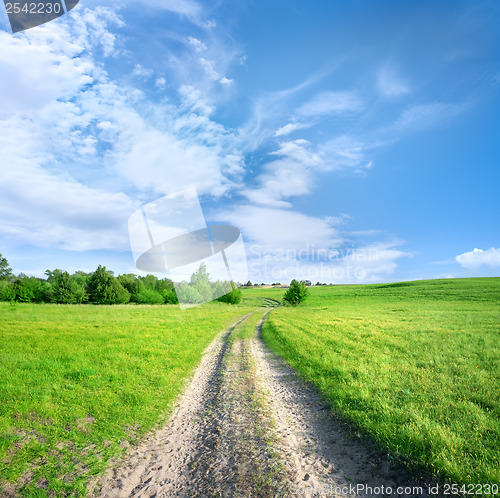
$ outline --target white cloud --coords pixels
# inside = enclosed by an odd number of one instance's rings
[[[241,229],[244,237],[249,261],[250,279],[255,282],[276,282],[287,283],[293,278],[330,283],[366,283],[384,280],[396,270],[398,259],[412,255],[397,248],[402,242],[380,242],[353,248],[340,230],[345,220],[341,218],[320,218],[306,215],[292,210],[240,205],[231,210],[217,213],[216,218],[233,224]]]
[[[366,144],[346,135],[342,135],[321,145],[320,150],[321,156],[325,158],[325,163],[328,165],[326,169],[331,170],[346,169],[350,169],[358,173],[370,168],[373,162],[366,158],[366,153],[369,148]]]
[[[207,50],[207,46],[197,38],[190,36],[188,36],[188,43],[193,47],[196,52],[201,52]]]
[[[231,181],[224,175],[224,171],[229,170],[233,171],[238,158],[235,156],[226,158],[224,153],[220,148],[207,146],[187,139],[182,140],[169,133],[150,128],[146,128],[140,131],[137,137],[133,138],[128,147],[117,155],[117,161],[121,174],[127,177],[140,189],[151,189],[159,194],[166,194],[181,190],[187,186],[192,184],[196,185],[199,194],[209,193],[213,195],[221,195],[232,185]]]
[[[295,131],[308,128],[312,126],[312,124],[302,123],[289,123],[280,128],[275,132],[274,137],[286,136],[294,132]]]
[[[106,23],[120,25],[121,21],[108,9],[93,11],[88,10],[68,16],[60,22],[36,28],[15,37],[0,32],[0,68],[5,77],[0,80],[0,146],[2,153],[2,182],[0,188],[0,232],[8,239],[44,247],[57,247],[75,250],[98,249],[120,250],[128,248],[127,219],[138,204],[122,191],[134,188],[161,194],[181,189],[191,183],[197,184],[200,193],[223,194],[241,173],[241,155],[233,144],[233,135],[209,118],[214,109],[201,91],[188,86],[180,89],[182,103],[178,106],[153,105],[141,92],[112,81],[95,55],[98,48],[102,49],[101,56],[113,55],[115,37],[105,29]],[[135,74],[146,76],[149,71],[138,65]],[[152,116],[149,123],[138,113],[137,108]],[[167,81],[158,77],[157,87],[164,87]]]
[[[7,168],[2,168],[2,181],[0,185],[0,231],[6,239],[43,247],[56,247],[74,250],[99,249],[126,249],[128,245],[126,226],[128,217],[136,205],[126,194],[86,186],[65,175],[43,169],[51,160],[51,155],[45,152],[32,140],[19,147],[23,138],[31,138],[20,129],[9,130],[0,126],[0,148]]]
[[[139,2],[158,9],[166,10],[188,18],[193,22],[198,20],[201,16],[203,12],[202,6],[198,2],[191,0],[139,0]],[[134,6],[138,2],[134,0]]]
[[[155,81],[155,86],[160,90],[164,90],[166,87],[167,82],[165,78],[163,77],[157,77]]]
[[[140,64],[136,64],[133,69],[132,74],[144,80],[147,80],[153,75],[154,71],[150,69],[145,68]]]
[[[341,114],[357,112],[363,110],[364,106],[360,99],[353,92],[324,92],[319,94],[310,101],[304,104],[297,109],[297,113],[300,115],[309,117],[316,116],[322,116],[334,114]]]
[[[492,248],[485,250],[475,248],[473,251],[464,253],[456,256],[456,262],[466,269],[476,269],[483,265],[488,266],[493,268],[500,267],[500,248]]]
[[[214,61],[209,61],[204,58],[200,58],[199,61],[204,70],[211,80],[219,82],[224,85],[228,85],[232,83],[232,80],[224,76],[217,72],[214,68]]]
[[[343,169],[350,169],[355,173],[361,173],[372,166],[372,162],[366,158],[366,145],[347,136],[340,136],[319,146],[315,149],[308,141],[301,139],[293,141],[281,142],[278,150],[270,154],[281,157],[266,164],[263,171],[258,178],[258,186],[242,192],[250,201],[257,204],[275,207],[288,207],[292,205],[286,199],[293,196],[310,194],[319,173]]]
[[[409,93],[410,89],[406,82],[405,82],[399,77],[397,75],[393,68],[385,66],[386,67],[381,68],[378,74],[377,79],[377,84],[378,88],[382,95],[389,98],[393,98],[401,96]]]
[[[315,168],[320,169],[323,164],[323,159],[311,150],[309,142],[302,140],[283,142],[278,150],[271,154],[282,158],[267,163],[264,171],[259,178],[260,187],[253,189],[249,189],[243,193],[251,202],[264,205],[278,207],[286,207],[291,205],[282,199],[297,195],[303,195],[309,193],[311,189],[313,178],[310,171]]]
[[[388,129],[392,132],[413,132],[432,128],[440,125],[459,115],[469,107],[465,104],[453,104],[436,102],[438,103],[433,103],[414,105],[406,109],[394,125]]]

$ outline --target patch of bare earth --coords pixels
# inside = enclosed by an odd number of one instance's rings
[[[279,358],[269,352],[260,339],[260,325],[253,339],[235,339],[235,329],[240,321],[211,344],[166,426],[148,437],[117,466],[111,468],[95,488],[93,496],[108,497],[227,497],[330,496],[396,496],[397,487],[407,488],[402,496],[408,497],[427,496],[427,488],[420,483],[411,480],[400,466],[352,434],[342,422],[334,418],[314,389],[306,384]],[[382,492],[392,487],[393,494]]]

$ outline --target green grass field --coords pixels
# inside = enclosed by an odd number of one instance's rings
[[[455,483],[498,483],[500,479],[500,278],[483,279],[437,280],[380,285],[320,287],[312,288],[310,298],[298,308],[279,308],[271,313],[263,329],[264,340],[271,349],[283,357],[308,380],[315,384],[328,400],[333,410],[341,415],[361,432],[373,438],[394,455],[416,469],[423,467],[437,476]]]
[[[500,279],[443,280],[362,286],[313,287],[309,299],[297,308],[281,307],[272,311],[262,331],[265,342],[322,391],[334,411],[410,466],[421,467],[455,483],[491,483],[500,481]],[[203,350],[219,332],[242,316],[264,304],[263,298],[280,300],[285,289],[248,288],[243,290],[244,301],[237,307],[216,302],[182,311],[174,306],[123,306],[0,304],[0,488],[25,483],[20,492],[25,496],[46,496],[45,487],[59,494],[86,495],[88,479],[104,470],[108,461],[164,421],[192,369],[198,364]],[[236,329],[236,338],[250,337],[264,312],[256,313]]]
[[[51,492],[84,495],[89,478],[103,470],[109,458],[122,454],[125,447],[165,420],[188,375],[199,361],[203,350],[220,331],[262,303],[257,297],[248,296],[239,306],[233,306],[221,303],[211,303],[184,311],[175,306],[114,306],[27,304],[0,303],[0,489],[14,482],[26,483],[20,492],[26,496],[45,496],[44,488],[50,487]]]

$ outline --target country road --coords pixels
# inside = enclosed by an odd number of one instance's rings
[[[384,496],[374,491],[390,487],[415,488],[403,496],[426,496],[426,490],[420,491],[421,484],[411,481],[402,467],[392,461],[369,443],[361,441],[345,424],[334,417],[315,389],[303,382],[282,360],[271,353],[262,342],[260,335],[262,324],[271,308],[263,308],[242,318],[221,335],[210,345],[167,424],[130,451],[126,458],[114,464],[95,486],[93,497],[255,497],[304,496]]]

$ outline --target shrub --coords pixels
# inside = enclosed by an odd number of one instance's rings
[[[165,304],[178,304],[178,298],[176,292],[174,288],[171,288],[171,289],[163,291],[162,293],[164,300]]]
[[[138,293],[133,295],[133,300],[139,304],[164,304],[164,298],[162,294],[152,289],[141,289]]]
[[[12,283],[7,280],[0,280],[0,301],[12,301],[15,299],[16,295],[15,291],[13,287]]]
[[[230,292],[224,295],[219,297],[217,300],[221,302],[225,302],[231,304],[237,304],[241,302],[242,298],[242,293],[240,289],[235,289]]]
[[[285,293],[283,298],[284,304],[288,304],[290,305],[297,306],[306,299],[309,293],[305,283],[302,281],[298,281],[294,279],[291,283],[288,289]]]

